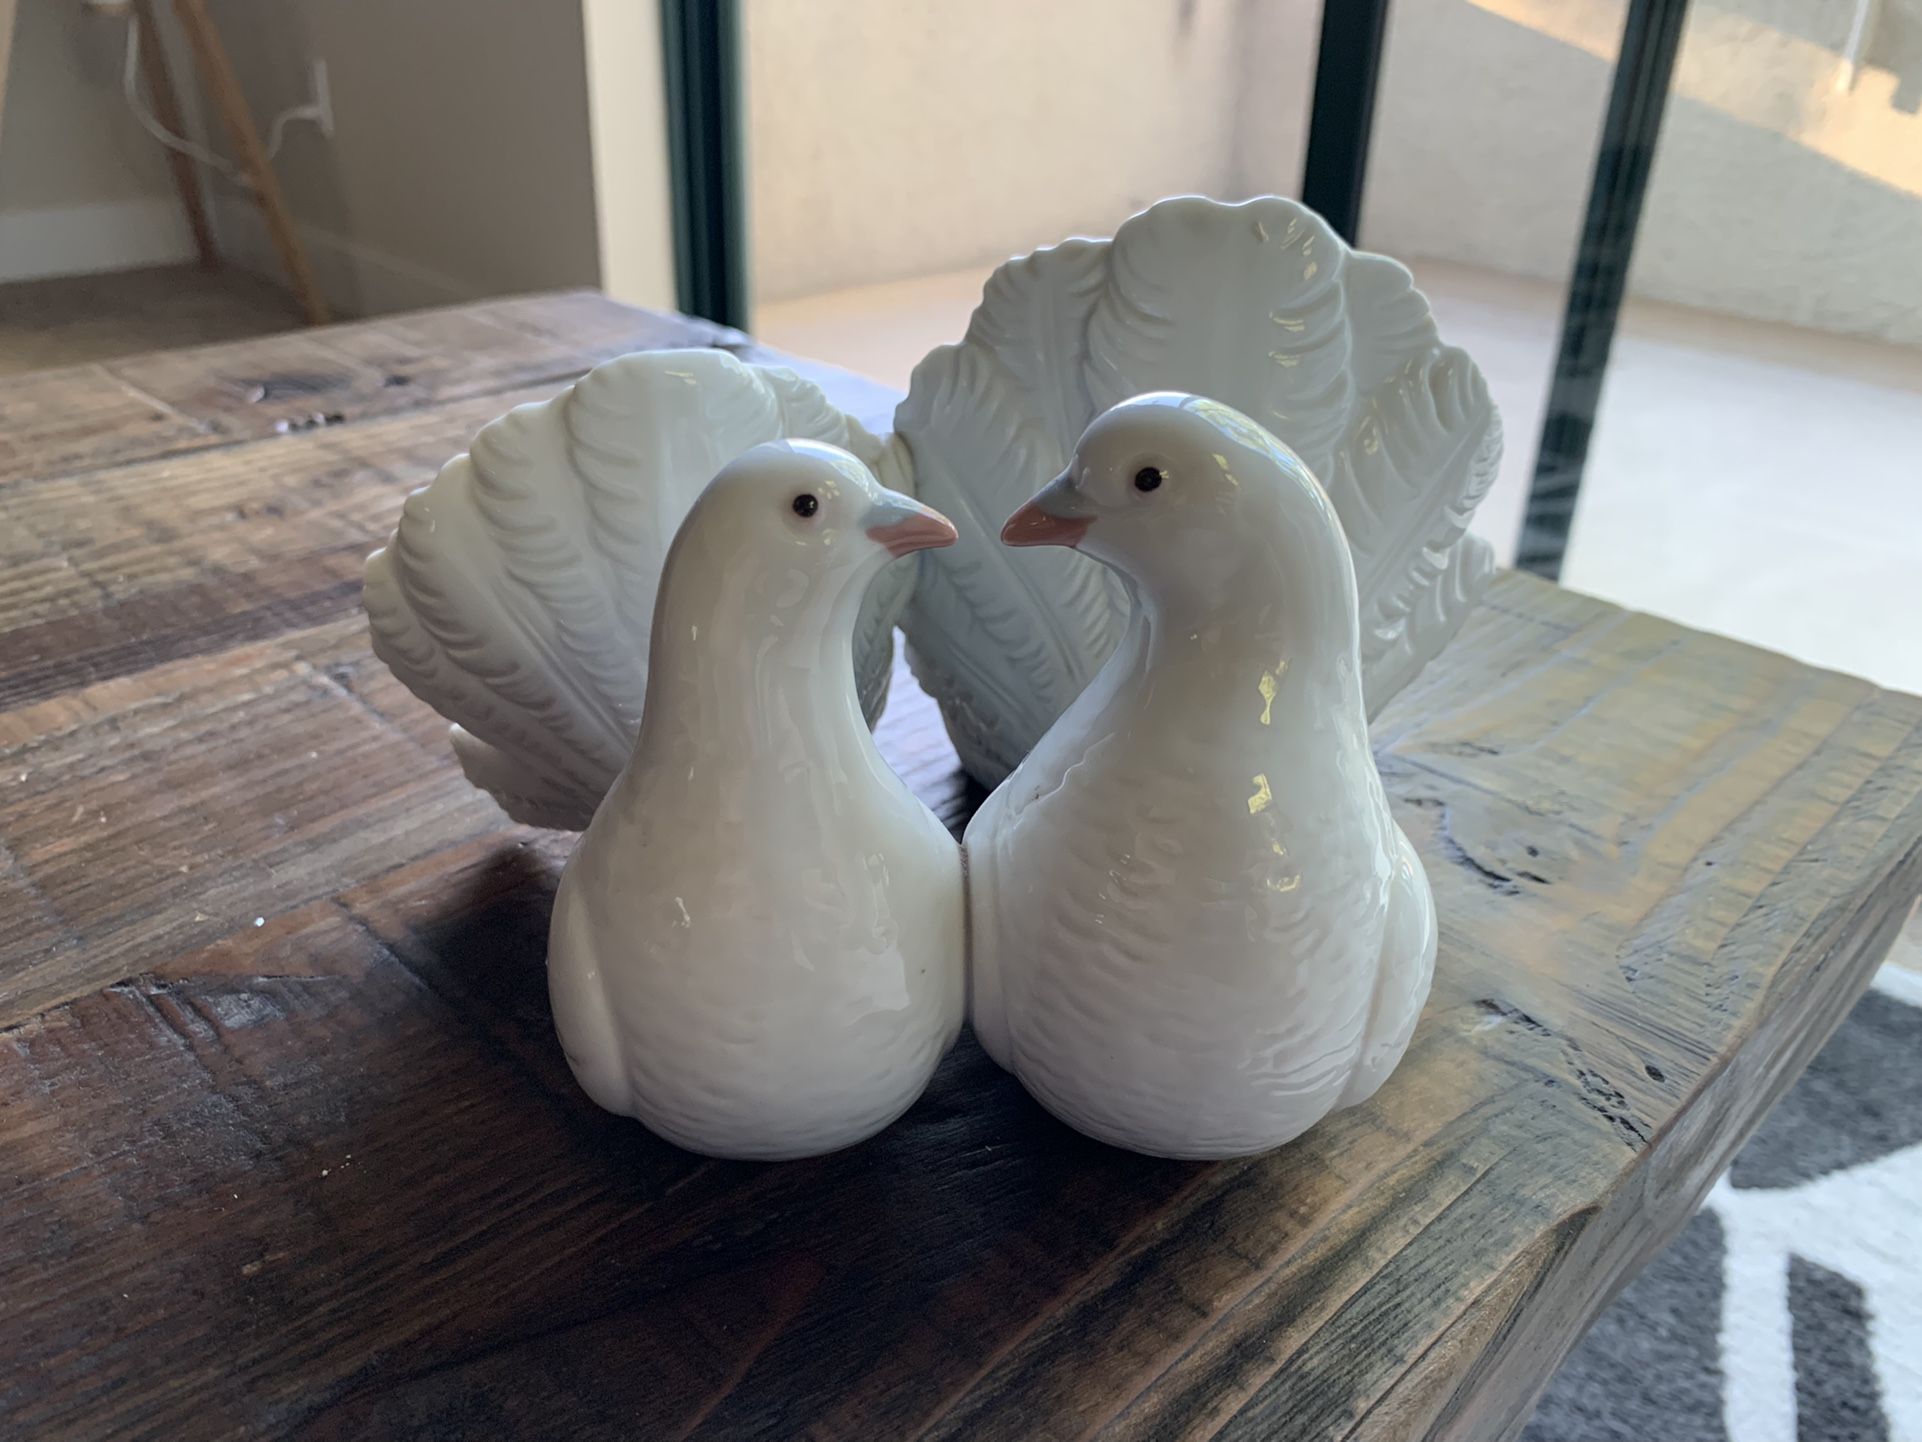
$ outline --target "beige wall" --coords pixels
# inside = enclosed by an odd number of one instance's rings
[[[122,95],[121,76],[128,21],[97,13],[69,0],[18,0],[0,137],[0,280],[179,260],[192,256],[192,240],[178,209],[163,151],[132,118]]]
[[[581,0],[216,0],[214,7],[254,112],[261,120],[306,98],[308,59],[324,58],[329,68],[337,130],[329,141],[303,126],[292,129],[276,167],[329,298],[344,312],[374,312],[554,286],[596,284],[599,272]],[[221,205],[222,240],[267,274],[277,271],[252,208],[235,198]]]
[[[676,299],[676,286],[659,5],[631,0],[582,0],[601,287],[616,299],[671,309]]]
[[[1221,192],[1234,186],[1242,87],[1295,86],[1287,56],[1270,76],[1253,71],[1241,46],[1242,14],[1265,0],[857,0],[744,0],[744,77],[749,120],[753,281],[758,299],[772,300],[991,260],[1069,234],[1107,232],[1127,213],[1166,193]]]

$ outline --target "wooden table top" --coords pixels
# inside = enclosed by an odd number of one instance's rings
[[[551,1032],[542,970],[546,917],[567,838],[516,828],[459,777],[439,722],[371,658],[358,601],[361,562],[417,487],[487,419],[624,350],[674,344],[748,346],[738,334],[568,293],[495,303],[0,381],[0,1435],[25,1437],[1120,1438],[1502,1437],[1519,1428],[1550,1371],[1616,1289],[1665,1242],[1858,995],[1922,886],[1922,702],[1512,575],[1500,579],[1459,640],[1376,724],[1390,798],[1433,878],[1443,930],[1434,991],[1406,1063],[1378,1097],[1269,1158],[1215,1165],[1149,1161],[1086,1142],[1052,1121],[965,1039],[912,1112],[875,1141],[824,1160],[762,1167],[697,1159],[595,1109],[575,1088]],[[957,828],[974,802],[927,700],[903,674],[880,732],[884,751]],[[885,427],[888,392],[806,365],[856,415]]]

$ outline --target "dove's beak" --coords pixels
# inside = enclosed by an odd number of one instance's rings
[[[867,537],[885,547],[892,558],[920,550],[952,546],[958,538],[956,528],[945,516],[906,497],[890,494],[889,498],[874,505],[863,516],[862,525]]]
[[[1076,514],[1081,501],[1069,473],[1064,471],[1009,517],[1001,532],[1002,543],[1014,547],[1057,545],[1073,548],[1078,545],[1093,522],[1093,515]]]

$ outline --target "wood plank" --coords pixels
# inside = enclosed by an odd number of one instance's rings
[[[194,350],[169,351],[107,364],[112,374],[226,439],[247,439],[331,427],[470,396],[568,380],[603,360],[634,350],[717,345],[740,339],[738,333],[701,321],[625,307],[589,291],[441,309]]]
[[[165,962],[171,955],[256,926],[333,892],[345,875],[386,870],[498,826],[499,812],[459,782],[443,747],[424,750],[335,679],[272,642],[153,668],[0,714],[0,776],[8,781],[0,814],[0,842],[18,885],[60,924],[36,945],[10,935],[0,971],[0,1026]]]
[[[0,490],[0,545],[22,562],[0,577],[0,605],[9,621],[0,634],[0,709],[167,661],[268,637],[283,631],[357,614],[364,557],[391,531],[407,492],[426,483],[485,423],[513,405],[546,398],[558,385],[476,397],[339,428],[226,447],[198,456],[190,467],[173,458],[78,473]]]
[[[705,321],[624,306],[594,292],[562,292],[438,310],[117,360],[105,364],[0,378],[0,488],[13,481],[177,455],[243,440],[332,428],[463,398],[543,386],[554,388],[602,361],[630,351],[678,346],[747,346],[741,334]]]
[[[97,365],[0,377],[0,489],[9,482],[167,457],[250,439],[297,435],[443,404],[448,401],[528,389],[555,389],[597,364],[632,351],[684,346],[725,348],[759,364],[789,364],[793,359],[710,322],[623,306],[594,291],[521,297],[121,359]],[[809,362],[808,373],[835,394],[838,403],[877,434],[888,431],[898,395],[887,388],[836,368]]]
[[[0,377],[0,492],[23,478],[139,457],[179,452],[212,443],[209,428],[133,389],[100,365],[86,365]]]
[[[1267,1159],[1209,1165],[1150,1162],[1084,1141],[1050,1119],[965,1039],[903,1122],[843,1155],[768,1168],[698,1161],[593,1108],[576,1091],[551,1033],[542,961],[547,911],[568,840],[511,826],[458,778],[436,719],[370,657],[350,575],[400,500],[503,396],[447,374],[424,405],[361,413],[355,423],[0,489],[0,689],[0,1073],[0,1163],[11,1219],[0,1251],[0,1433],[33,1437],[479,1435],[901,1438],[1510,1436],[1564,1351],[1632,1271],[1679,1227],[1726,1160],[1846,1010],[1922,886],[1922,701],[1506,575],[1455,646],[1382,716],[1374,739],[1393,806],[1431,871],[1443,926],[1435,990],[1406,1063],[1380,1095]],[[936,812],[958,829],[980,796],[960,778],[931,704],[899,667],[881,747]],[[597,304],[563,296],[485,310],[532,346],[614,344],[622,322]],[[183,367],[178,398],[223,425],[236,402]],[[350,360],[372,374],[397,363],[397,342],[364,331]],[[338,330],[288,360],[324,370]],[[821,371],[853,408],[875,397]]]
[[[1068,1435],[1361,1435],[1419,1411],[1447,1436],[1498,1435],[1516,1423],[1562,1349],[1640,1259],[1679,1225],[1735,1145],[1845,1007],[1922,879],[1922,703],[1589,603],[1562,604],[1535,583],[1507,577],[1448,667],[1472,676],[1427,684],[1428,703],[1390,708],[1382,760],[1400,816],[1431,865],[1445,926],[1436,993],[1405,1069],[1370,1107],[1334,1119],[1276,1157],[1213,1167],[1146,1162],[1073,1138],[966,1044],[903,1125],[845,1157],[772,1169],[693,1164],[578,1100],[547,1028],[540,964],[546,906],[564,844],[479,822],[467,838],[393,867],[363,854],[331,857],[314,871],[370,879],[278,912],[270,927],[235,926],[191,958],[146,966],[204,1016],[278,1007],[290,1019],[270,1043],[275,1066],[315,1072],[342,1040],[287,1003],[277,977],[365,973],[369,946],[411,1001],[380,1021],[476,1046],[513,1076],[482,1096],[466,1071],[407,1110],[447,1111],[496,1162],[494,1184],[405,1172],[407,1206],[464,1218],[464,1236],[543,1236],[540,1267],[506,1310],[495,1271],[449,1272],[430,1250],[400,1316],[368,1270],[405,1265],[391,1247],[276,1260],[278,1333],[289,1347],[307,1335],[297,1317],[372,1305],[379,1320],[357,1345],[329,1332],[282,1404],[246,1392],[260,1377],[224,1361],[243,1340],[220,1305],[192,1309],[207,1355],[164,1371],[110,1348],[116,1386],[70,1414],[81,1430],[125,1417],[187,1430],[208,1408],[244,1428],[323,1436],[533,1413],[512,1402],[557,1357],[572,1361],[534,1389],[591,1431],[643,1402],[664,1430],[735,1436]],[[170,1095],[172,1039],[125,1043],[81,1000],[26,1027],[90,1027],[102,1037],[86,1085],[125,1099]],[[132,1297],[163,1293],[182,1216],[160,1211],[75,1249]],[[1616,780],[1541,770],[1560,748],[1602,741],[1618,700],[1640,696],[1655,744],[1634,758],[1643,800],[1625,817]],[[403,1083],[355,1064],[347,1078],[310,1077],[301,1107],[361,1118]],[[380,672],[346,624],[289,638],[351,677]],[[623,1175],[676,1189],[673,1213],[623,1211],[603,1148],[618,1137]],[[151,1166],[216,1183],[209,1143],[187,1128],[168,1134]],[[1672,745],[1664,727],[1694,705],[1689,676],[1731,702],[1692,745]],[[755,1299],[728,1337],[750,1348],[718,1367],[706,1321],[726,1294]],[[294,1153],[393,1157],[386,1131],[366,1126]],[[900,677],[895,726],[933,752],[930,705]],[[598,1140],[563,1162],[519,1134],[532,1126],[556,1146],[586,1127]],[[81,1276],[35,1273],[34,1295],[88,1296]],[[657,1370],[638,1378],[587,1357],[640,1351]],[[1652,925],[1663,935],[1660,964],[1622,972]],[[104,1162],[9,1157],[19,1176]],[[1510,687],[1519,730],[1492,723],[1488,695]],[[1543,686],[1562,695],[1549,725],[1533,702]],[[610,1280],[603,1238],[618,1233],[621,1270]],[[299,1238],[313,1222],[298,1211],[273,1221]],[[418,790],[392,816],[441,806]],[[277,1168],[293,1143],[278,1134],[264,1143]],[[292,1205],[270,1170],[265,1205]],[[408,1124],[405,1147],[438,1149]],[[558,1215],[542,1186],[574,1198]],[[537,1095],[544,1122],[516,1116]]]
[[[299,939],[312,965],[288,975],[137,983],[103,992],[15,1032],[7,1049],[14,1113],[5,1142],[10,1248],[34,1260],[10,1270],[6,1327],[32,1330],[39,1382],[29,1396],[10,1386],[0,1408],[10,1436],[283,1436],[326,1395],[342,1392],[376,1349],[406,1366],[426,1334],[443,1334],[434,1356],[516,1325],[530,1331],[565,1322],[575,1306],[556,1289],[580,1278],[581,1265],[555,1266],[637,1218],[699,1163],[573,1121],[516,1083],[515,1073],[339,914],[307,924]],[[94,1245],[101,1233],[169,1239],[146,1259]],[[94,1065],[103,1049],[120,1057],[142,1085],[131,1099]],[[466,1299],[457,1314],[421,1302],[453,1294]],[[692,1371],[701,1365],[692,1337],[678,1348]],[[542,1257],[546,1236],[576,1239]],[[212,1336],[198,1318],[220,1316]]]

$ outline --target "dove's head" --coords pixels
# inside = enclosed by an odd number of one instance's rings
[[[951,521],[911,498],[884,487],[858,458],[838,447],[806,440],[782,440],[755,446],[724,467],[695,501],[677,536],[662,584],[664,602],[671,587],[692,608],[734,613],[738,624],[755,628],[761,618],[786,631],[807,614],[842,609],[850,620],[871,578],[890,560],[913,551],[952,544],[957,536]]]
[[[1138,583],[1144,594],[1185,611],[1244,603],[1249,588],[1320,589],[1352,574],[1338,520],[1325,493],[1298,456],[1260,426],[1229,406],[1190,394],[1157,391],[1123,402],[1097,417],[1084,432],[1066,469],[1008,519],[1001,537],[1010,546],[1061,545],[1081,549]]]

